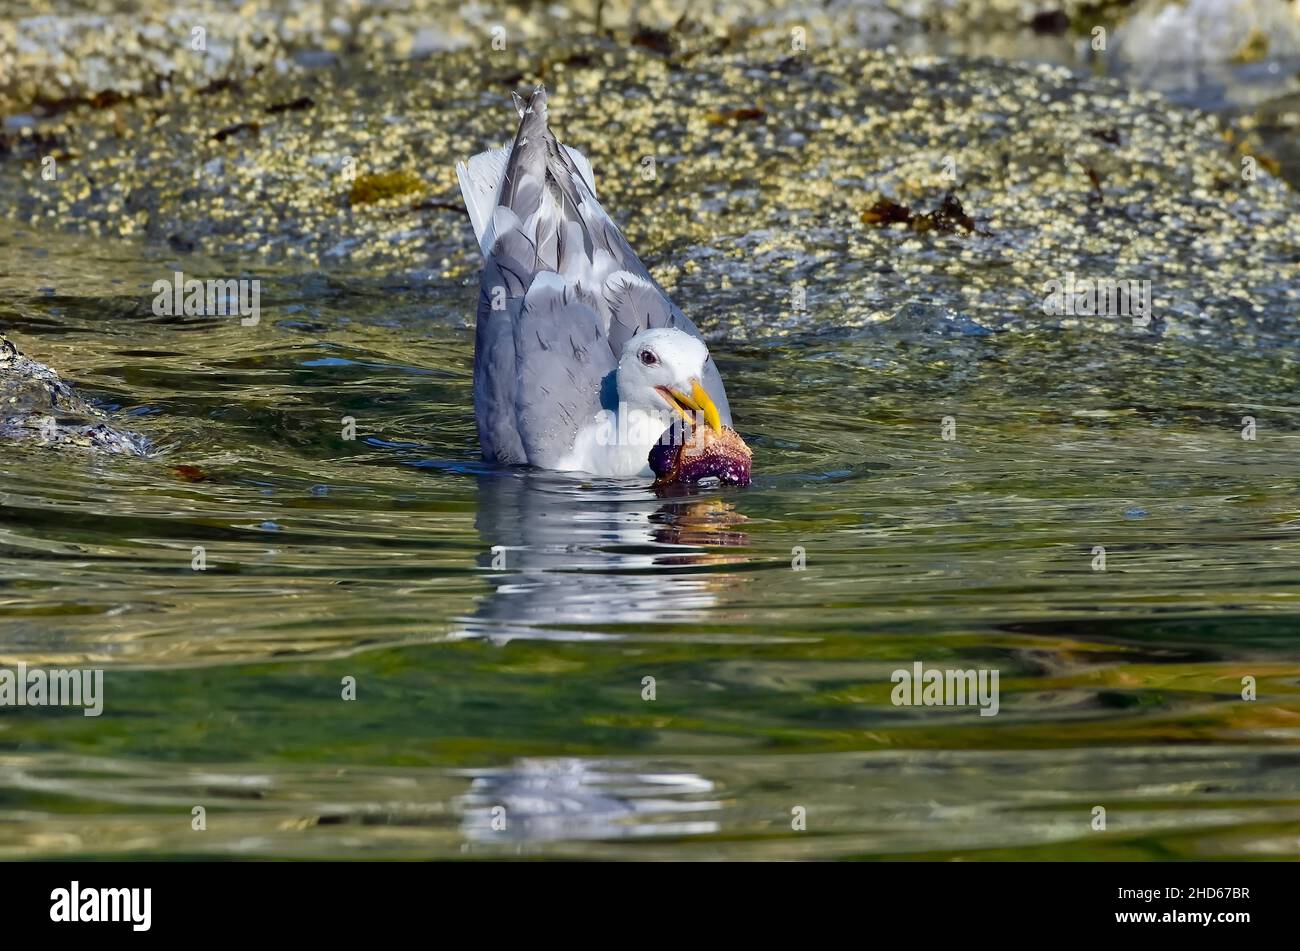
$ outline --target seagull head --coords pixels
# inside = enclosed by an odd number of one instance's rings
[[[719,411],[701,382],[709,355],[706,345],[694,336],[673,328],[658,328],[638,333],[626,343],[618,364],[617,383],[620,402],[633,409],[662,414],[666,410],[693,422],[699,418],[716,433],[721,434],[723,429]]]

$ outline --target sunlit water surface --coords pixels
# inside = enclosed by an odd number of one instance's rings
[[[153,316],[148,285],[173,267],[231,273],[163,250],[6,230],[5,321],[23,345],[162,447],[154,459],[107,457],[8,443],[0,451],[0,658],[5,662],[105,669],[105,715],[30,707],[0,711],[0,856],[454,857],[458,856],[1262,858],[1300,855],[1300,496],[1300,396],[1293,338],[1276,346],[1167,339],[1099,318],[1065,330],[974,332],[959,319],[894,321],[833,332],[833,313],[766,340],[713,343],[742,432],[756,453],[755,485],[658,497],[643,485],[492,469],[479,462],[470,403],[474,282],[307,276],[265,268],[262,322]],[[915,664],[999,671],[1000,711],[892,705],[890,674]],[[708,328],[708,299],[678,300]],[[193,830],[193,807],[206,809],[206,831]],[[1245,416],[1258,421],[1255,440],[1241,438]]]

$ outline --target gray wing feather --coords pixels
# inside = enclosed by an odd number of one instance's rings
[[[530,463],[547,468],[554,468],[572,445],[576,430],[599,411],[602,382],[618,366],[605,341],[600,316],[581,296],[557,275],[543,273],[533,282],[515,325],[516,368],[519,381],[515,410],[521,441]]]
[[[477,313],[474,376],[474,407],[481,447],[485,458],[508,465],[527,463],[528,459],[519,436],[514,410],[517,396],[517,382],[514,325],[522,301],[505,299],[493,292],[493,287],[505,285],[506,279],[494,261],[489,261],[485,266]],[[493,304],[503,302],[504,309],[495,310]]]

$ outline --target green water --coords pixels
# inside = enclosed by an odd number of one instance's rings
[[[262,322],[152,316],[147,286],[174,263],[167,251],[6,230],[5,322],[21,344],[164,447],[156,459],[113,458],[11,443],[0,449],[0,660],[105,670],[105,714],[38,708],[0,710],[0,856],[407,857],[504,856],[673,858],[822,857],[1274,858],[1300,855],[1300,495],[1300,393],[1294,347],[1164,339],[1098,319],[1064,331],[970,334],[904,320],[839,332],[810,327],[767,341],[713,344],[741,431],[755,451],[755,485],[659,498],[640,485],[487,469],[478,461],[470,402],[474,279],[379,281],[265,270]],[[1000,709],[894,706],[889,675],[915,664],[1000,671]],[[707,325],[707,302],[677,297]],[[1242,700],[1242,677],[1256,678],[1258,700]],[[1242,439],[1242,416],[1256,417],[1256,439]],[[942,417],[956,420],[956,439],[942,439]]]

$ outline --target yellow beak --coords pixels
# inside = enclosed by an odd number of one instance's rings
[[[674,408],[678,410],[688,421],[694,422],[695,418],[691,412],[701,412],[708,427],[721,436],[723,429],[719,411],[698,378],[691,380],[691,393],[687,394],[678,389],[659,387],[660,391]]]

